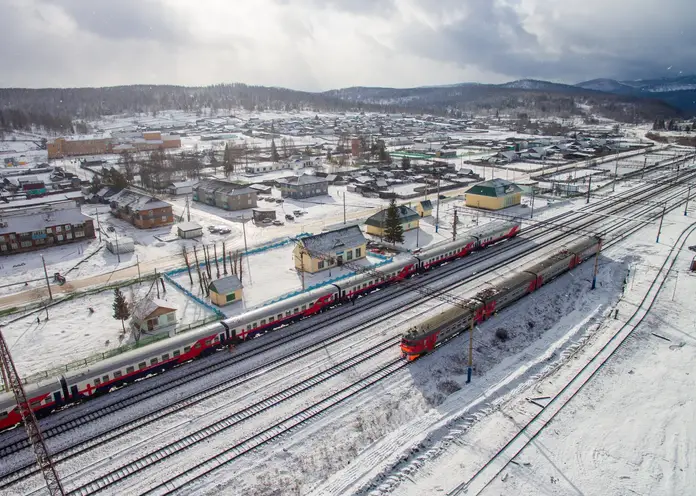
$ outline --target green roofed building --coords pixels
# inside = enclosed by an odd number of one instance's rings
[[[466,206],[471,207],[492,210],[498,210],[520,204],[522,189],[513,183],[502,179],[497,178],[476,184],[466,192]]]
[[[420,215],[414,210],[407,206],[397,206],[398,215],[401,225],[404,232],[413,229],[417,229],[419,226]],[[387,208],[370,217],[365,221],[367,234],[383,237],[386,228]]]

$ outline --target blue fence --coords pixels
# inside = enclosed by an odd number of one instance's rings
[[[184,288],[178,283],[171,278],[167,273],[162,274],[166,280],[173,285],[187,296],[202,306],[214,312],[217,316],[221,318],[225,318],[226,316],[222,311],[204,301]]]

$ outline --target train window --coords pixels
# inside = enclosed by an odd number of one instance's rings
[[[105,383],[109,381],[109,376],[108,374],[102,377],[102,381]]]
[[[260,322],[260,326],[261,324],[262,326],[266,324],[266,320],[264,319],[263,318]]]
[[[290,311],[286,311],[286,316],[290,316],[292,312]]]
[[[94,380],[94,384],[95,386],[99,386],[101,384],[101,380],[99,378],[95,378]]]
[[[114,377],[114,378],[118,378],[122,376],[122,374],[120,370],[113,373]]]
[[[301,310],[304,311],[305,311],[307,307],[306,305],[302,305]]]
[[[299,308],[294,308],[293,313],[299,313]]]
[[[275,317],[271,316],[270,318],[269,316],[269,323],[273,323],[275,321]]]
[[[252,328],[252,324],[248,324],[247,326],[247,330],[251,330]]]
[[[190,352],[191,348],[190,346],[186,346],[184,349],[184,353],[186,353]]]
[[[162,355],[162,360],[165,361],[169,359],[170,358],[168,353]]]
[[[156,358],[154,358],[150,360],[150,364],[152,365],[156,365],[158,363],[158,359]]]
[[[178,357],[180,356],[180,352],[179,350],[175,350],[173,353],[173,357]]]
[[[282,312],[281,314],[278,314],[277,319],[278,320],[282,320],[283,316]]]
[[[211,344],[211,339],[206,339],[204,342],[206,346],[210,346]],[[254,327],[256,327],[255,325]]]
[[[367,287],[367,283],[363,283],[362,287],[365,288]]]
[[[252,325],[252,328],[255,329],[259,326],[258,325],[255,321]]]
[[[138,366],[139,369],[141,370],[145,369],[147,365],[146,362],[140,362]]]
[[[197,343],[194,345],[194,349],[198,350],[202,347],[201,343]]]
[[[134,367],[132,366],[128,367],[127,366],[126,373],[126,374],[130,374],[134,372]]]

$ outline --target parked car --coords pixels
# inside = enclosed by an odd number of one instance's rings
[[[108,226],[107,229],[108,232],[115,232],[115,228],[112,226]]]
[[[216,226],[208,226],[207,228],[210,233],[217,233],[218,231],[218,227]]]
[[[231,233],[231,229],[225,226],[217,226],[216,228],[216,232],[220,234],[227,234]]]
[[[262,221],[263,224],[270,224],[274,221],[272,219],[268,218],[264,218]]]
[[[268,197],[264,199],[265,201],[269,202],[273,202],[276,200],[272,199],[274,198]]]
[[[273,220],[273,225],[280,226],[282,226],[284,224],[281,220],[275,219],[277,220]]]
[[[275,202],[279,204],[283,203],[285,201],[281,198],[277,198],[279,199],[275,199]]]
[[[288,214],[285,215],[286,220],[291,221],[295,220],[294,219],[294,217],[292,215]]]
[[[294,210],[293,213],[295,216],[299,216],[303,215],[304,212],[301,210]]]

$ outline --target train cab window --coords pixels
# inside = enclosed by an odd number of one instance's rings
[[[101,384],[101,380],[99,378],[95,378],[94,381],[93,380],[95,386],[99,386]]]
[[[186,353],[190,352],[191,348],[190,346],[186,346],[184,349],[184,353]]]
[[[119,371],[115,371],[114,374],[113,372],[114,378],[119,378],[123,375],[122,374],[120,370]]]
[[[158,363],[158,359],[156,358],[154,358],[150,360],[150,364],[152,365],[156,365]]]
[[[168,353],[162,355],[162,361],[165,361],[169,359],[170,358]]]
[[[180,356],[180,352],[179,350],[175,350],[173,353],[173,357],[175,357],[175,358]]]
[[[147,365],[146,362],[140,362],[138,366],[139,370],[141,370],[145,369]]]
[[[264,319],[263,318],[260,322],[261,327],[262,326],[266,324],[266,320]]]
[[[106,375],[102,377],[102,381],[105,383],[109,381],[109,375]]]
[[[134,367],[132,366],[128,367],[127,366],[126,373],[127,374],[129,374],[134,372]]]
[[[269,323],[273,323],[275,321],[275,317],[271,316],[270,318],[269,316]]]

